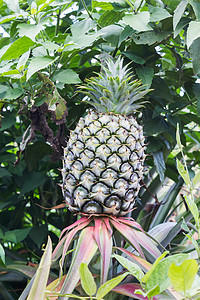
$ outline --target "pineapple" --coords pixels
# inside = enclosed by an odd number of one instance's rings
[[[71,131],[67,146],[64,150],[64,154],[62,175],[63,179],[62,188],[65,200],[70,210],[74,212],[78,212],[86,214],[107,214],[115,216],[122,216],[132,209],[140,188],[140,182],[144,172],[145,146],[143,128],[137,122],[133,115],[136,110],[141,106],[141,98],[150,90],[146,90],[139,80],[133,80],[133,76],[127,66],[123,66],[123,59],[119,57],[115,62],[108,58],[99,75],[87,80],[86,84],[80,87],[82,92],[88,97],[88,103],[95,108],[87,112],[86,116],[80,119],[74,131]]]

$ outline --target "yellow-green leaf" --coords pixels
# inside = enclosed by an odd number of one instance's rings
[[[184,293],[189,290],[192,286],[194,280],[197,273],[198,267],[198,263],[193,259],[187,259],[189,260],[185,260],[182,264],[178,266],[174,263],[173,262],[169,268],[168,275],[175,290],[180,292],[184,292]]]
[[[79,272],[81,280],[81,283],[82,287],[86,293],[87,294],[90,296],[94,295],[96,293],[97,287],[93,277],[86,263],[81,263],[81,264],[79,268]]]

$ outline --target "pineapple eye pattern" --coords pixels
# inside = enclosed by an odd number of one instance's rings
[[[136,122],[134,118],[108,113],[104,114],[90,110],[85,118],[81,118],[81,122],[77,125],[79,129],[79,134],[77,130],[71,132],[68,144],[65,150],[62,175],[63,175],[63,194],[70,210],[81,212],[88,214],[99,214],[124,215],[133,207],[140,188],[140,180],[143,174],[143,167],[145,156],[144,152],[145,146],[141,126],[137,126]]]
[[[69,140],[67,146],[64,150],[63,171],[62,169],[63,183],[62,187],[64,196],[70,210],[88,214],[108,214],[116,216],[122,216],[132,209],[137,198],[140,188],[140,183],[144,172],[145,148],[145,138],[143,134],[143,128],[138,123],[136,119],[133,115],[145,102],[141,100],[149,91],[141,82],[134,78],[128,66],[123,66],[124,62],[120,57],[114,62],[109,58],[101,67],[101,72],[96,76],[86,80],[86,84],[80,85],[80,92],[87,96],[85,101],[94,108],[87,112],[86,116],[80,119],[74,131],[71,131]]]

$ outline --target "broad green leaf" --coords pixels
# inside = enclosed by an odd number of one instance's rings
[[[26,52],[32,47],[36,44],[29,38],[25,36],[22,37],[14,41],[3,55],[1,58],[1,60],[9,60],[17,58]]]
[[[12,113],[10,111],[8,112],[3,115],[4,117],[1,122],[0,132],[10,128],[11,127],[16,123],[16,116]]]
[[[151,30],[151,28],[148,24],[150,20],[150,16],[149,12],[145,11],[143,12],[138,12],[140,13],[133,15],[135,14],[126,14],[123,18],[122,20],[128,25],[132,27],[135,30],[139,32],[147,31]]]
[[[31,229],[32,228],[27,228],[23,229],[17,229],[10,231],[5,232],[4,238],[7,242],[8,241],[15,243],[18,243],[22,241],[26,238],[29,233]]]
[[[4,167],[0,167],[0,178],[7,177],[8,177],[12,176],[10,172]]]
[[[164,32],[158,32],[151,30],[152,31],[142,32],[139,34],[133,34],[133,39],[136,44],[144,44],[153,45],[155,43],[159,43],[163,40],[167,38],[170,34],[171,33],[166,31]]]
[[[52,249],[52,243],[50,237],[48,237],[48,240],[46,248],[42,257],[38,268],[36,273],[36,277],[35,278],[28,297],[27,300],[32,300],[41,299],[41,300],[45,298],[45,295],[46,287],[49,275],[51,263]]]
[[[29,67],[28,65],[27,78],[27,82],[30,78],[30,77],[38,71],[45,68],[54,62],[55,59],[54,58],[44,57],[33,57],[30,62]]]
[[[195,178],[194,176],[192,183],[193,181],[193,186],[195,187],[198,182],[199,184],[200,180],[200,170],[196,172],[198,173],[195,174]]]
[[[140,267],[136,264],[132,262],[126,258],[122,256],[115,254],[111,257],[113,257],[118,260],[121,265],[125,268],[135,277],[141,282],[144,275],[144,274]]]
[[[0,259],[3,263],[4,265],[5,263],[5,252],[3,247],[0,243]]]
[[[95,21],[90,19],[91,18],[86,18],[88,19],[85,19],[79,22],[77,22],[72,25],[71,26],[71,30],[73,38],[75,37],[79,37],[81,35],[85,35],[89,30],[94,28],[95,26]]]
[[[158,22],[167,18],[172,17],[170,13],[165,9],[160,7],[157,7],[149,5],[148,8],[149,8],[148,10],[150,14],[150,22]]]
[[[94,3],[92,3],[94,8],[96,7],[100,8],[104,10],[113,10],[113,7],[111,3],[109,2],[98,0],[96,1],[91,1]]]
[[[174,263],[171,264],[169,268],[168,275],[172,284],[174,289],[177,291],[183,292],[185,295],[185,292],[189,290],[191,288],[198,270],[198,263],[193,259],[189,259],[182,262],[182,264],[178,266]]]
[[[156,167],[156,169],[160,177],[160,181],[163,182],[164,182],[166,167],[164,159],[163,153],[162,151],[158,151],[151,154],[153,154],[154,163]]]
[[[182,0],[178,5],[174,12],[173,19],[173,28],[175,31],[175,29],[179,22],[188,4],[188,1],[186,0]]]
[[[5,17],[0,18],[0,24],[6,23],[10,22],[10,21],[15,19],[21,16],[21,14],[17,13],[10,15],[3,16]]]
[[[33,172],[26,176],[26,179],[22,187],[21,191],[21,195],[23,195],[28,192],[32,191],[36,188],[40,186],[45,182],[46,178],[46,177],[43,173],[37,172]]]
[[[131,51],[122,51],[121,53],[130,59],[134,62],[138,64],[142,64],[141,65],[145,64],[146,60],[145,62],[145,59],[140,56],[136,55]]]
[[[152,268],[152,272],[151,270],[144,276],[143,281],[145,281],[146,291],[148,291],[152,289],[158,285],[160,289],[160,293],[166,289],[170,286],[170,281],[168,275],[169,266],[174,262],[178,264],[183,262],[183,261],[189,257],[189,255],[187,254],[174,254],[176,255],[171,255],[161,260],[158,263],[156,262],[155,268],[153,264]]]
[[[196,221],[199,217],[199,213],[198,208],[195,202],[188,197],[184,195],[185,200],[188,206],[190,211],[191,211],[192,214]]]
[[[192,58],[193,64],[194,73],[198,75],[199,73],[200,75],[200,62],[199,58],[200,48],[200,37],[198,38],[192,42],[192,45],[190,47],[190,53]]]
[[[144,84],[146,89],[149,89],[151,86],[154,75],[154,69],[150,67],[146,67],[142,66],[143,67],[136,68],[136,72],[139,78],[140,79],[142,80],[142,84]]]
[[[11,100],[19,98],[24,92],[22,89],[16,88],[14,89],[9,89],[6,93],[4,97],[4,99]]]
[[[30,24],[22,23],[17,26],[19,29],[19,36],[21,37],[25,36],[33,40],[34,42],[35,40],[35,38],[40,32],[41,31],[45,28],[44,25],[40,24]]]
[[[97,289],[97,287],[93,277],[86,263],[81,263],[80,268],[79,266],[79,271],[81,282],[82,287],[86,293],[87,295],[91,296],[95,294]]]
[[[96,295],[97,299],[98,300],[100,300],[106,295],[115,287],[128,275],[130,274],[127,272],[125,273],[120,275],[110,280],[109,280],[99,288]]]
[[[10,10],[16,12],[14,13],[18,13],[20,12],[19,1],[20,0],[4,0],[4,1],[7,5]]]
[[[100,17],[98,21],[98,23],[101,27],[105,27],[110,25],[113,24],[117,23],[120,19],[121,20],[124,15],[124,12],[120,12],[112,10],[113,11],[106,10]]]
[[[42,46],[46,49],[50,51],[53,50],[51,51],[56,51],[61,47],[53,42],[47,41],[46,41],[42,43]]]
[[[19,70],[23,70],[30,55],[30,50],[29,50],[23,54],[19,59],[18,63],[17,64],[17,69]]]
[[[197,19],[200,21],[200,3],[198,1],[194,0],[187,0],[188,2],[192,7],[195,13]]]
[[[176,36],[180,33],[182,29],[188,25],[190,23],[191,19],[187,17],[185,17],[181,18],[181,19],[174,30],[174,38],[176,38]]]
[[[191,21],[189,24],[187,32],[187,36],[186,41],[187,39],[187,45],[188,49],[189,49],[193,42],[195,40],[200,37],[200,21]]]
[[[187,171],[181,162],[177,159],[176,161],[177,165],[177,169],[179,173],[183,179],[185,181],[186,185],[190,186],[190,179],[189,175]]]
[[[53,78],[53,81],[58,81],[62,83],[68,84],[72,84],[81,83],[81,81],[77,73],[75,72],[71,69],[65,69],[67,70],[62,70],[56,73]]]
[[[169,252],[167,251],[165,251],[162,255],[158,257],[154,263],[149,271],[143,276],[142,280],[145,284],[151,276],[151,275],[159,263]]]

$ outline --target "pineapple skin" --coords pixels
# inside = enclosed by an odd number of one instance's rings
[[[91,110],[89,110],[86,116],[80,119],[74,131],[71,131],[67,145],[64,150],[63,167],[62,174],[63,180],[62,187],[63,195],[69,209],[73,212],[89,214],[107,214],[115,216],[122,216],[132,209],[140,189],[140,181],[144,173],[145,147],[145,139],[143,133],[143,128],[139,125],[134,117],[111,113],[102,113]]]

